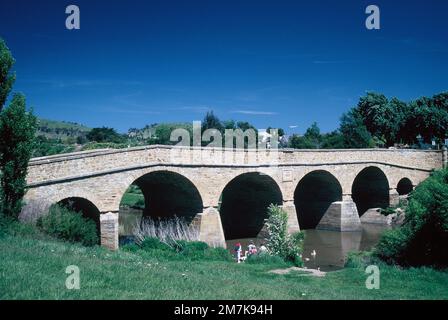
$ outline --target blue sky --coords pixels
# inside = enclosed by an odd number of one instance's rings
[[[340,115],[355,104],[368,89],[407,100],[448,90],[448,26],[448,0],[384,1],[264,1],[260,0],[118,1],[0,0],[0,37],[4,38],[16,59],[17,80],[14,89],[24,93],[37,115],[45,118],[78,122],[90,126],[111,126],[122,132],[156,122],[201,120],[207,110],[213,110],[222,119],[247,120],[259,128],[270,126],[285,128],[288,133],[301,133],[315,120],[324,132],[337,129]],[[381,30],[366,30],[364,23],[367,16],[364,12],[368,4],[377,4],[381,11]],[[65,29],[65,7],[70,4],[78,5],[81,12],[81,30]]]

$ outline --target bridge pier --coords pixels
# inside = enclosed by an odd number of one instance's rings
[[[199,232],[199,240],[205,242],[213,247],[222,247],[226,248],[226,245],[224,233],[219,212],[215,207],[209,207],[204,209],[202,213],[197,214],[192,223],[194,227],[198,228]]]
[[[100,222],[101,242],[101,246],[105,247],[112,250],[118,250],[119,244],[119,230],[118,217],[118,213],[107,212],[107,213],[100,214]]]
[[[281,207],[288,215],[288,226],[287,224],[288,229],[288,233],[292,234],[292,233],[300,231],[296,209],[294,202],[295,201],[283,201],[283,205]]]
[[[348,196],[344,196],[342,201],[337,201],[332,203],[326,211],[316,228],[320,230],[327,230],[344,232],[355,231],[361,231],[361,224],[359,216],[356,205],[351,198],[351,196],[348,200]]]
[[[399,194],[396,189],[397,188],[391,188],[389,191],[389,206],[397,206],[399,203]]]

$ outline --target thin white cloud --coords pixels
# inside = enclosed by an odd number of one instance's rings
[[[276,112],[264,111],[246,110],[234,110],[229,113],[243,114],[248,115],[277,115],[277,113]]]
[[[127,109],[123,108],[105,108],[104,111],[108,112],[117,113],[134,114],[151,115],[160,114],[162,113],[158,111],[144,110]]]

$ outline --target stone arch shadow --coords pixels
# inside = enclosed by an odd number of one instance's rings
[[[400,179],[397,185],[396,189],[399,195],[399,196],[403,196],[407,195],[411,192],[413,191],[414,187],[412,182],[409,178],[405,177],[401,179]]]
[[[146,218],[167,220],[176,217],[180,218],[187,223],[191,223],[197,214],[203,212],[203,203],[202,198],[195,184],[187,177],[175,171],[163,170],[156,170],[142,174],[132,181],[130,185],[136,185],[141,191],[144,198],[144,207],[140,213],[136,212],[126,213],[120,207],[119,222],[120,236],[131,236],[130,232],[135,224]],[[122,202],[126,190],[121,197]]]
[[[99,240],[101,236],[100,217],[100,212],[97,206],[91,201],[83,197],[73,196],[71,197],[67,197],[53,203],[50,207],[54,205],[58,205],[60,206],[81,214],[84,218],[89,219],[95,222],[97,233]]]
[[[375,166],[370,166],[361,170],[356,176],[352,185],[352,198],[356,205],[359,215],[362,216],[368,209],[375,208],[385,208],[389,206],[389,182],[385,173],[379,168]]]
[[[342,188],[338,179],[331,173],[325,170],[317,170],[307,173],[298,183],[294,192],[294,201],[300,228],[301,230],[308,229],[314,229],[318,224],[332,203],[338,201],[342,201]]]
[[[257,172],[247,172],[239,174],[228,182],[223,189],[220,198],[220,203],[218,206],[225,238],[227,240],[249,238],[256,238],[262,232],[265,221],[267,217],[267,209],[270,204],[282,205],[283,201],[283,197],[281,189],[275,179],[268,174],[256,171]]]

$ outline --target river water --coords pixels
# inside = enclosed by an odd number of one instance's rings
[[[361,232],[341,232],[318,230],[305,230],[305,235],[303,255],[304,264],[307,268],[311,268],[315,269],[319,268],[323,271],[332,271],[340,269],[344,267],[348,253],[352,251],[362,251],[371,249],[379,240],[381,233],[389,227],[379,225],[367,224],[363,224]],[[247,245],[252,241],[258,247],[263,243],[263,239],[238,239],[226,241],[227,248],[233,251],[234,245],[239,241],[243,247],[243,251],[247,250]],[[317,252],[315,256],[310,255],[313,251]]]

